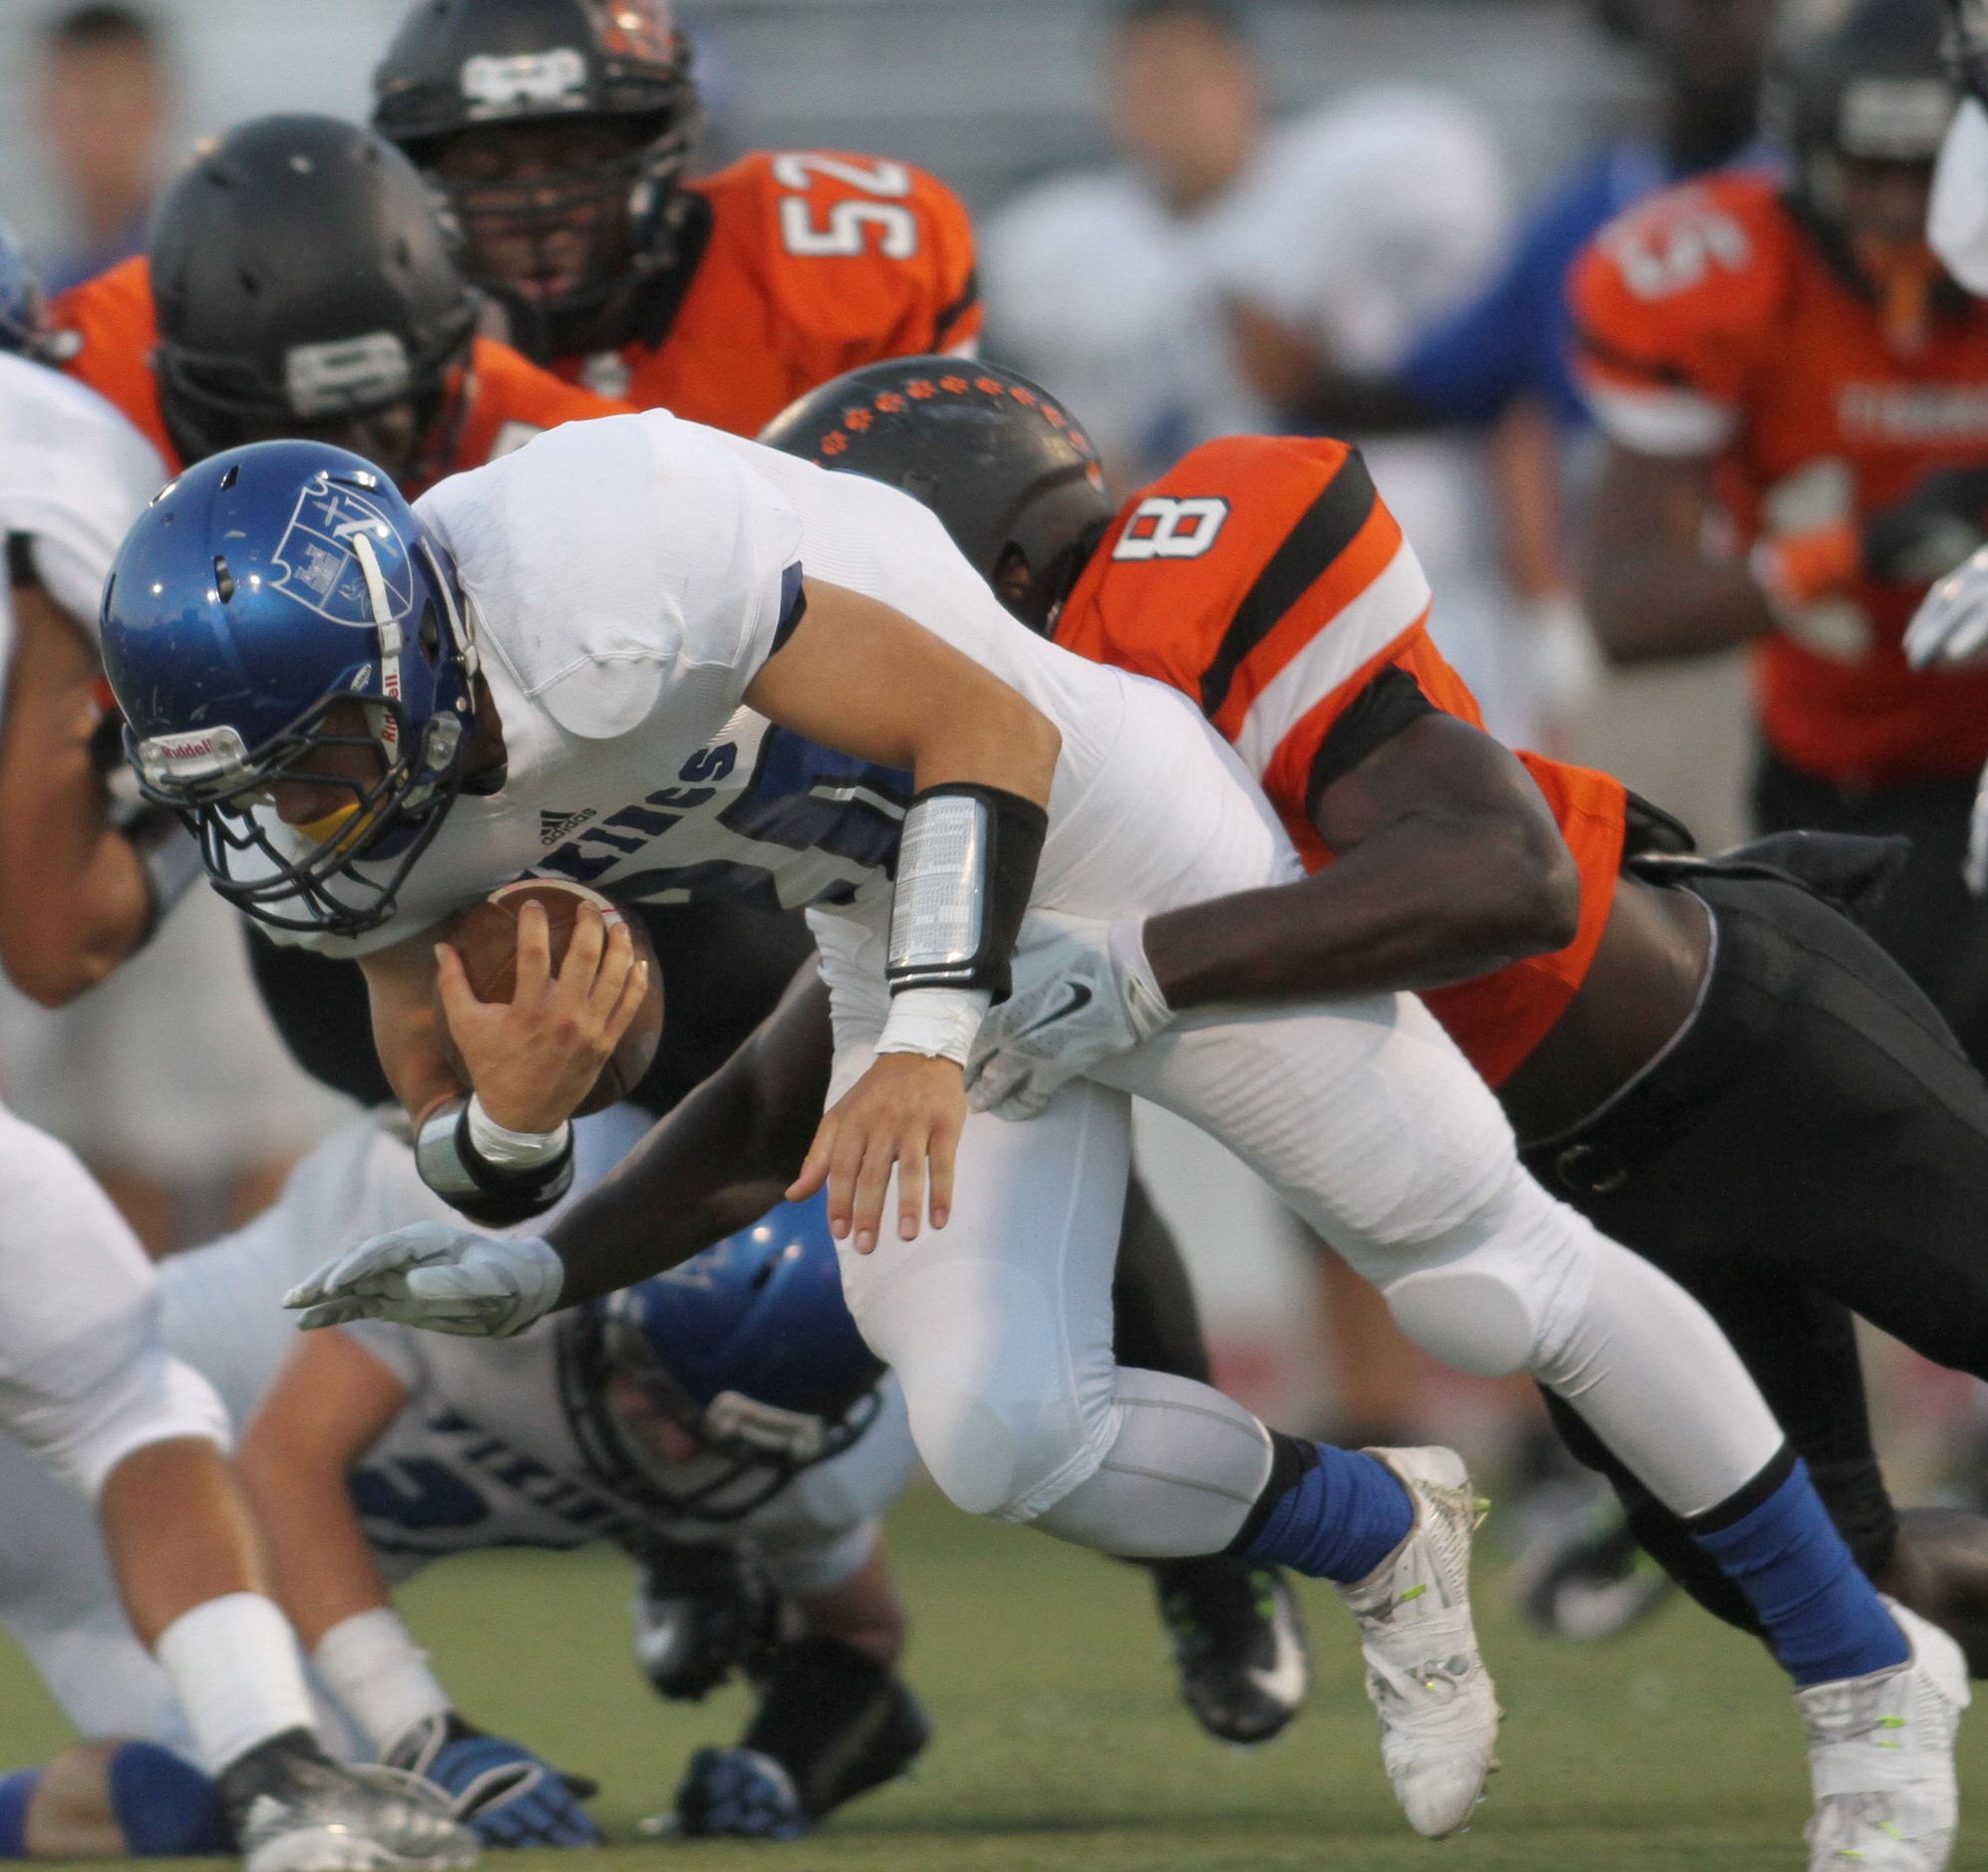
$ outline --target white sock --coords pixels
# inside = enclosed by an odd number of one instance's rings
[[[414,1724],[431,1716],[445,1715],[452,1709],[449,1698],[429,1668],[427,1654],[419,1649],[393,1610],[378,1608],[351,1616],[326,1632],[312,1654],[312,1662],[327,1688],[383,1759]]]
[[[187,1715],[202,1766],[210,1776],[217,1776],[251,1748],[281,1732],[300,1727],[314,1731],[313,1713],[295,1635],[275,1603],[261,1594],[240,1591],[213,1598],[184,1613],[166,1630],[154,1648]]]

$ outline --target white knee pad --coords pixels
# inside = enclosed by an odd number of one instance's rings
[[[1391,1312],[1406,1335],[1443,1362],[1474,1376],[1491,1378],[1536,1371],[1579,1321],[1592,1289],[1595,1232],[1583,1219],[1553,1201],[1515,1165],[1503,1189],[1464,1225],[1396,1261],[1401,1271],[1381,1283]]]
[[[1509,1186],[1478,1218],[1423,1254],[1385,1289],[1392,1313],[1405,1332],[1425,1349],[1459,1369],[1487,1378],[1526,1372],[1579,1411],[1596,1434],[1674,1514],[1700,1515],[1732,1497],[1773,1460],[1783,1440],[1780,1428],[1738,1357],[1703,1308],[1660,1270],[1611,1241],[1516,1170]]]
[[[1031,1521],[1034,1526],[1073,1543],[1132,1558],[1201,1555],[1220,1551],[1234,1538],[1270,1475],[1271,1445],[1267,1431],[1250,1412],[1211,1388],[1169,1375],[1121,1368],[1118,1387],[1120,1430],[1098,1470]]]

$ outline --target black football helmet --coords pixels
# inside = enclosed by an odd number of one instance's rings
[[[795,402],[760,433],[760,442],[825,467],[876,478],[913,495],[937,514],[956,544],[1021,622],[1046,635],[1114,513],[1097,456],[1077,423],[1051,394],[1012,369],[948,356],[896,358],[844,374]]]
[[[362,127],[327,117],[281,114],[254,120],[200,147],[162,201],[148,244],[160,336],[157,363],[162,414],[174,447],[189,464],[253,438],[312,431],[410,403],[421,437],[439,429],[455,369],[467,360],[476,322],[476,298],[454,265],[449,236],[418,173],[392,146]]]
[[[1947,24],[1945,0],[1854,0],[1845,8],[1815,4],[1794,7],[1773,57],[1763,107],[1768,125],[1796,156],[1798,195],[1812,212],[1834,218],[1837,164],[1843,160],[1932,162],[1957,101],[1941,51]]]
[[[520,336],[532,349],[559,355],[569,348],[561,338],[596,312],[628,278],[666,266],[675,248],[680,180],[701,119],[688,42],[667,0],[418,0],[375,74],[374,125],[426,172],[467,230],[466,264],[478,283],[527,312]],[[436,164],[451,138],[492,126],[592,118],[630,125],[636,147],[611,159],[528,179],[442,179]],[[572,285],[529,299],[478,261],[479,234],[486,227],[507,229],[536,242],[575,222],[588,228],[592,255]]]

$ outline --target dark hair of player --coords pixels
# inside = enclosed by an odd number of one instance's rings
[[[152,56],[161,51],[159,30],[148,14],[123,5],[98,3],[74,7],[53,17],[44,28],[44,46],[55,53],[95,51],[112,48],[125,48]]]
[[[1113,13],[1113,24],[1122,31],[1167,20],[1184,19],[1200,22],[1224,38],[1239,43],[1244,39],[1241,7],[1232,0],[1122,0]]]

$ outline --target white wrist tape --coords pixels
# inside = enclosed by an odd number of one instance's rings
[[[389,1608],[377,1608],[351,1616],[326,1632],[312,1655],[312,1663],[325,1686],[383,1756],[410,1727],[427,1717],[449,1713],[450,1700],[429,1668],[427,1656],[415,1644],[400,1618]]]
[[[894,996],[874,1053],[913,1053],[952,1060],[963,1068],[993,998],[988,990],[941,988],[915,988],[902,990]]]
[[[570,1123],[563,1120],[552,1132],[514,1131],[498,1124],[488,1115],[479,1096],[473,1093],[468,1106],[468,1128],[471,1145],[489,1164],[501,1169],[530,1169],[550,1161],[565,1149],[570,1135]]]

